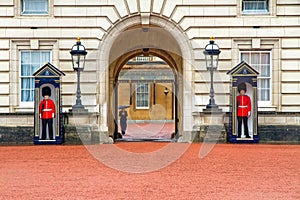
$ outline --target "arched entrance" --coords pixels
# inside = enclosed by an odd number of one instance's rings
[[[178,103],[178,80],[180,79],[182,71],[178,70],[178,66],[172,56],[168,55],[168,52],[158,49],[140,49],[130,52],[121,56],[115,64],[116,68],[110,71],[111,77],[115,77],[114,82],[113,98],[111,108],[113,109],[115,126],[114,133],[114,139],[129,141],[150,140],[169,140],[178,138],[178,110],[180,106]],[[126,116],[128,115],[127,132],[122,134],[122,129],[118,120],[122,107],[127,107]],[[140,102],[138,96],[142,97]]]
[[[100,112],[102,117],[100,122],[101,132],[107,132],[109,136],[114,136],[116,128],[115,118],[116,114],[116,97],[114,96],[120,70],[129,59],[140,54],[147,53],[161,58],[168,63],[174,72],[176,79],[174,85],[176,97],[176,102],[174,110],[176,113],[175,121],[177,134],[181,136],[186,132],[192,132],[192,110],[193,105],[192,76],[192,58],[191,54],[192,50],[187,37],[172,23],[160,17],[154,16],[150,16],[150,24],[146,26],[141,25],[141,21],[140,16],[135,16],[121,22],[116,26],[104,37],[100,47],[100,68],[98,73],[99,77],[99,89],[98,100]]]

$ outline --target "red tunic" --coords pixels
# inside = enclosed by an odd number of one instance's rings
[[[237,116],[243,116],[241,117],[248,116],[248,112],[251,112],[251,100],[249,96],[245,95],[240,95],[236,97],[237,107]]]
[[[42,119],[47,119],[54,118],[55,116],[55,106],[54,102],[50,99],[45,100],[45,99],[40,102],[39,111],[39,113]]]

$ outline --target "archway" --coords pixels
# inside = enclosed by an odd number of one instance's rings
[[[178,81],[181,77],[182,70],[178,70],[178,65],[174,60],[172,56],[168,55],[168,52],[158,49],[145,49],[141,49],[126,53],[117,60],[115,64],[116,68],[110,68],[110,76],[114,78],[114,88],[111,103],[111,107],[113,111],[115,127],[114,128],[114,139],[129,141],[151,140],[168,141],[171,139],[176,139],[178,135],[179,120],[178,111],[180,107],[178,91]],[[120,104],[127,107],[129,111],[125,113],[128,115],[127,134],[122,135],[120,124],[118,120]],[[141,95],[147,97],[142,100],[142,105],[138,105],[138,88],[145,89]],[[149,60],[135,60],[139,58]]]
[[[161,17],[153,16],[150,17],[150,25],[146,26],[141,25],[141,21],[140,16],[135,16],[124,20],[110,30],[109,34],[104,37],[100,47],[100,68],[98,73],[99,77],[99,90],[98,99],[99,107],[102,118],[100,123],[102,132],[106,132],[112,137],[115,131],[114,91],[117,82],[116,78],[123,65],[131,58],[146,52],[159,57],[166,61],[176,73],[176,95],[178,104],[176,106],[177,117],[175,120],[179,136],[186,132],[192,131],[192,120],[193,93],[191,85],[192,83],[192,64],[193,60],[191,55],[192,49],[189,43],[188,39],[185,34],[171,22],[166,20]]]

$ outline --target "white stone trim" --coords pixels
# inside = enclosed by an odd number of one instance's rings
[[[182,104],[182,114],[178,113],[180,114],[182,119],[182,123],[184,125],[182,132],[188,131],[192,131],[193,124],[192,117],[192,112],[194,108],[194,98],[192,72],[193,59],[192,52],[192,47],[188,38],[183,31],[178,28],[175,24],[171,22],[167,19],[159,16],[150,16],[150,24],[160,27],[170,33],[170,36],[174,37],[178,42],[180,49],[180,53],[183,59],[183,80],[184,80],[182,93],[184,97]],[[123,20],[115,25],[102,39],[99,49],[100,55],[99,65],[100,67],[98,72],[99,80],[104,80],[99,83],[99,88],[101,92],[105,91],[105,95],[100,93],[99,92],[100,102],[99,100],[100,108],[100,113],[102,113],[103,120],[101,124],[102,128],[103,127],[107,126],[107,114],[106,109],[109,97],[108,95],[109,91],[109,85],[108,80],[109,74],[109,70],[104,68],[109,66],[110,52],[109,50],[111,49],[118,36],[125,30],[129,27],[141,24],[141,16],[134,16]]]

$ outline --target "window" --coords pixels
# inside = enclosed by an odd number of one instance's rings
[[[49,13],[48,4],[48,0],[22,0],[22,14],[27,15],[47,15]]]
[[[20,89],[21,103],[26,104],[26,103],[30,103],[34,101],[34,89],[35,87],[34,82],[34,78],[32,75],[36,70],[47,62],[50,62],[50,51],[21,51],[20,82]]]
[[[150,57],[148,56],[137,56],[136,59],[137,62],[149,62],[150,61]]]
[[[149,108],[149,84],[147,83],[137,83],[136,86],[136,108],[139,109],[145,109]]]
[[[242,0],[242,13],[245,14],[262,14],[269,13],[269,0]]]
[[[249,65],[255,69],[260,73],[258,76],[258,84],[257,88],[258,92],[258,101],[264,102],[268,102],[271,101],[271,71],[270,56],[270,52],[265,51],[267,52],[262,51],[262,52],[253,51],[251,52],[241,52],[241,60],[242,60],[246,61]]]

